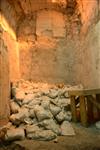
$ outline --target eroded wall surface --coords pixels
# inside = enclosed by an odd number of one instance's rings
[[[0,27],[0,121],[2,120],[6,120],[8,118],[9,114],[9,102],[10,92],[9,94],[10,90],[10,86],[9,75],[9,61],[8,50],[6,46],[2,37],[3,37],[3,32],[4,32],[1,26]]]
[[[15,81],[13,80],[19,79],[20,74],[19,71],[19,53],[17,44],[16,33],[16,28],[18,17],[17,17],[15,9],[10,4],[7,0],[2,0],[4,1],[0,1],[0,9],[1,7],[0,16],[0,23],[2,27],[4,32],[3,31],[2,37],[7,48],[9,56],[9,75],[10,81]]]
[[[21,77],[25,79],[32,80],[36,82],[50,82],[57,83],[61,82],[66,83],[75,84],[77,83],[76,79],[77,67],[77,64],[79,68],[81,63],[80,55],[80,51],[78,47],[77,41],[75,38],[78,34],[80,30],[80,21],[76,14],[72,17],[69,17],[63,13],[58,11],[50,10],[40,10],[42,11],[37,11],[37,13],[32,16],[26,16],[20,25],[18,32],[19,49],[20,61],[20,65]]]

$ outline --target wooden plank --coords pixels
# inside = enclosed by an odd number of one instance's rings
[[[100,111],[100,104],[97,102],[95,100],[92,95],[91,95],[89,99]]]
[[[71,97],[71,108],[72,116],[72,120],[75,122],[77,122],[77,116],[76,107],[75,100],[75,96],[71,96],[70,99]]]
[[[80,98],[80,112],[81,122],[83,126],[87,127],[88,125],[88,120],[86,108],[85,97],[84,96],[80,96],[79,100]]]
[[[94,118],[93,109],[93,103],[90,101],[91,97],[92,96],[87,96],[87,111],[88,121],[89,123],[93,123]]]
[[[75,90],[69,90],[68,93],[69,95],[78,96],[76,95],[80,96],[84,95],[85,97],[87,95],[100,94],[100,89],[79,89]]]
[[[96,94],[96,101],[98,104],[99,107],[100,105],[100,94]],[[97,109],[98,113],[98,119],[100,119],[100,109],[99,108]]]

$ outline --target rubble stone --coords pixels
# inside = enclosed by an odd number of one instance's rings
[[[16,114],[12,114],[10,117],[10,121],[16,125],[18,125],[22,122],[24,122],[24,119],[29,116],[29,114],[28,109],[24,108],[23,108],[19,111],[20,112]]]
[[[20,108],[20,107],[13,99],[12,101],[11,99],[10,104],[11,113],[15,113],[14,114],[19,112]]]
[[[53,116],[56,116],[61,110],[61,108],[53,104],[50,104],[50,111],[52,112]]]
[[[41,129],[37,126],[30,126],[32,127],[29,126],[26,130],[27,138],[36,140],[40,140],[47,141],[55,139],[57,136],[55,133],[50,130],[43,130]]]
[[[98,122],[97,121],[95,125],[97,129],[100,129],[100,121],[99,121]]]
[[[50,111],[45,110],[42,106],[37,105],[34,107],[34,111],[39,122],[40,121],[41,121],[45,119],[49,119],[52,118],[52,113],[51,115]]]
[[[16,100],[22,100],[20,101],[24,100],[25,96],[24,90],[23,92],[21,89],[16,89],[16,91],[15,96]]]
[[[65,86],[61,84],[59,87],[56,85],[52,85],[45,83],[35,83],[23,80],[21,80],[16,83],[12,85],[15,87],[12,87],[14,100],[10,100],[11,111],[12,113],[9,119],[12,122],[8,126],[7,128],[12,135],[12,129],[19,129],[24,131],[25,129],[25,136],[30,139],[45,140],[50,140],[54,139],[59,135],[74,135],[74,132],[72,127],[70,123],[72,116],[70,109],[69,110],[70,104],[70,97],[69,99],[67,90],[73,88],[70,86]],[[17,134],[13,134],[15,135],[13,136],[9,134],[9,139],[13,140],[19,138],[17,139],[21,139],[19,133],[18,137]],[[17,130],[14,132],[16,133]]]
[[[25,138],[25,134],[24,129],[18,128],[14,129],[11,129],[7,130],[6,139],[8,141],[21,140],[23,140]]]
[[[58,135],[62,134],[61,133],[58,123],[57,125],[56,122],[52,119],[47,119],[45,120],[44,120],[41,122],[39,124],[46,129],[51,130]]]
[[[71,124],[72,123],[67,122],[69,121],[64,121],[61,125],[61,135],[68,135],[72,136],[75,135],[74,129],[73,128]]]

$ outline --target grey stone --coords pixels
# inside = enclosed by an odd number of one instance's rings
[[[65,115],[64,111],[62,111],[58,114],[57,115],[56,117],[55,117],[58,122],[60,123],[65,120]]]
[[[50,111],[45,110],[42,106],[37,105],[34,107],[34,111],[36,116],[39,122],[40,121],[41,121],[45,119],[48,119],[52,118],[52,113],[51,115]]]
[[[26,94],[22,103],[23,104],[27,104],[31,102],[34,98],[34,94],[27,94],[27,96]]]
[[[24,91],[20,89],[16,89],[15,97],[17,101],[18,100],[23,101],[25,97],[25,95]]]
[[[56,116],[61,110],[61,108],[53,104],[50,104],[50,111],[52,112],[53,116]]]
[[[10,100],[10,105],[11,113],[18,113],[20,109],[20,107],[14,100]]]
[[[100,121],[99,121],[95,123],[96,128],[100,130]]]
[[[70,105],[70,99],[66,98],[59,98],[58,101],[58,106],[62,107]]]
[[[23,122],[25,118],[29,116],[29,114],[28,109],[24,108],[23,108],[19,111],[20,112],[16,114],[12,114],[9,119],[10,119],[10,121],[16,125],[18,125],[22,122]]]
[[[28,125],[26,128],[26,133],[27,135],[31,133],[34,133],[36,131],[40,131],[40,128],[36,125]]]
[[[69,121],[64,121],[61,125],[61,135],[63,135],[74,136],[75,134],[75,132],[71,124],[72,123],[67,122]]]
[[[35,118],[35,116],[34,109],[30,109],[29,112],[29,117],[34,118]]]
[[[42,99],[41,106],[45,109],[50,109],[50,98],[46,96],[43,96]]]
[[[66,113],[65,111],[65,120],[67,121],[71,121],[72,119],[72,115],[71,111],[67,111]]]
[[[54,89],[50,89],[48,96],[51,98],[55,99],[58,95],[59,91]]]
[[[40,105],[42,100],[41,98],[35,98],[27,105],[31,108],[34,108],[35,105]]]
[[[58,122],[60,123],[65,120],[67,121],[71,121],[72,117],[72,115],[70,111],[65,111],[63,110],[55,117]]]
[[[40,125],[46,129],[52,130],[52,131],[58,135],[62,134],[61,133],[58,123],[57,125],[56,122],[52,119],[47,119],[39,123]]]
[[[6,139],[8,141],[21,140],[23,140],[25,138],[25,134],[24,129],[18,128],[14,129],[11,129],[7,130]]]
[[[64,93],[65,98],[69,98],[69,95],[67,91]]]
[[[42,140],[47,141],[55,139],[57,137],[55,133],[50,130],[43,130],[41,129],[37,126],[33,126],[35,125],[31,126],[30,125],[27,129],[26,127],[26,132],[27,138],[37,140]]]

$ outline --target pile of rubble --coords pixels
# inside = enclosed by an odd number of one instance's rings
[[[9,140],[20,140],[25,138],[40,140],[51,140],[56,138],[57,136],[62,135],[75,135],[74,129],[73,128],[71,124],[72,114],[71,116],[70,105],[70,99],[67,91],[73,88],[72,86],[66,85],[66,86],[62,84],[56,85],[51,85],[44,83],[36,83],[36,84],[32,82],[21,80],[13,84],[12,89],[12,99],[10,100],[10,104],[11,114],[9,119],[10,121],[7,126],[8,131],[7,129],[6,139]],[[80,88],[79,87],[79,86],[75,86],[74,88]]]

